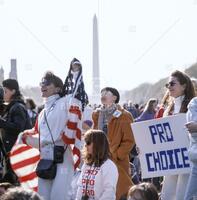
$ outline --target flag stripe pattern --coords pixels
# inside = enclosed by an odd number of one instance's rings
[[[38,183],[38,179],[35,172],[35,167],[36,169],[37,164],[40,159],[39,151],[36,149],[31,147],[24,144],[18,144],[16,143],[12,149],[10,155],[10,159],[13,170],[14,170],[18,177],[22,187],[26,189],[31,189],[37,191]]]
[[[38,178],[36,175],[35,171],[37,164],[40,159],[40,157],[38,149],[32,148],[33,147],[27,145],[26,142],[27,142],[22,135],[29,134],[38,136],[38,122],[37,120],[35,127],[32,129],[20,134],[16,143],[12,149],[10,153],[10,159],[13,170],[14,170],[18,177],[22,187],[26,189],[32,189],[36,191],[37,191],[38,187]],[[70,106],[68,114],[68,120],[66,124],[65,125],[65,130],[63,131],[62,138],[62,139],[66,145],[67,144],[71,146],[73,154],[74,168],[76,169],[80,163],[80,158],[81,136],[81,111],[79,107],[80,106]]]
[[[81,138],[81,111],[79,107],[77,106],[73,106],[71,105],[69,109],[69,119],[66,125],[66,128],[62,136],[62,138],[65,144],[71,144],[73,154],[74,168],[76,169],[80,163],[80,156]]]

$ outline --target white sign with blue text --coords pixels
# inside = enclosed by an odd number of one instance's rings
[[[157,176],[172,175],[178,174],[189,173],[190,167],[187,149],[189,145],[189,141],[187,132],[185,127],[186,119],[186,115],[182,113],[183,114],[179,114],[167,117],[156,119],[140,122],[133,123],[131,126],[134,134],[135,140],[140,152],[139,156],[141,165],[142,174],[142,178],[157,177]]]

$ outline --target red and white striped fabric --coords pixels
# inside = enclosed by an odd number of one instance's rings
[[[37,191],[38,184],[38,180],[35,171],[35,167],[36,169],[37,164],[40,159],[39,151],[36,149],[31,147],[24,144],[16,144],[10,153],[10,159],[12,167],[14,171],[17,175],[18,177],[22,187],[26,189],[32,189],[36,191]]]
[[[24,139],[25,138],[21,136],[25,134],[30,134],[34,137],[38,137],[38,123],[36,123],[35,128],[31,130],[26,131],[22,134],[20,134],[16,143],[12,149],[10,153],[10,159],[12,167],[15,173],[16,173],[18,177],[22,187],[35,190],[36,192],[38,185],[38,179],[35,172],[36,167],[40,157],[38,149],[33,148],[25,143],[29,140],[25,141]],[[70,106],[69,113],[68,121],[65,127],[65,129],[62,135],[62,138],[65,144],[70,144],[72,149],[73,155],[74,167],[75,169],[79,166],[80,162],[80,158],[81,136],[81,111],[78,106]]]
[[[65,144],[71,144],[72,149],[73,153],[74,169],[75,169],[79,166],[80,162],[80,157],[81,139],[81,118],[82,116],[81,111],[78,106],[70,106],[69,111],[69,119],[66,125],[66,128],[62,136],[62,138]]]

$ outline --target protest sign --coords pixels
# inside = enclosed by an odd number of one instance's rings
[[[133,131],[136,143],[140,151],[140,155],[139,156],[141,165],[142,175],[143,178],[155,177],[159,176],[180,174],[189,173],[190,167],[187,149],[189,145],[189,141],[188,134],[184,125],[186,122],[186,115],[182,113],[183,114],[179,114],[162,118],[156,119],[140,122],[133,123],[131,126]]]

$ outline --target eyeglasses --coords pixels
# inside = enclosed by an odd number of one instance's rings
[[[177,83],[173,81],[169,81],[171,82],[165,84],[166,89],[167,88],[172,87],[177,84]]]
[[[52,82],[45,79],[40,82],[40,87],[47,86],[51,84]]]
[[[101,94],[101,96],[113,96],[113,93],[109,91],[102,91]]]

